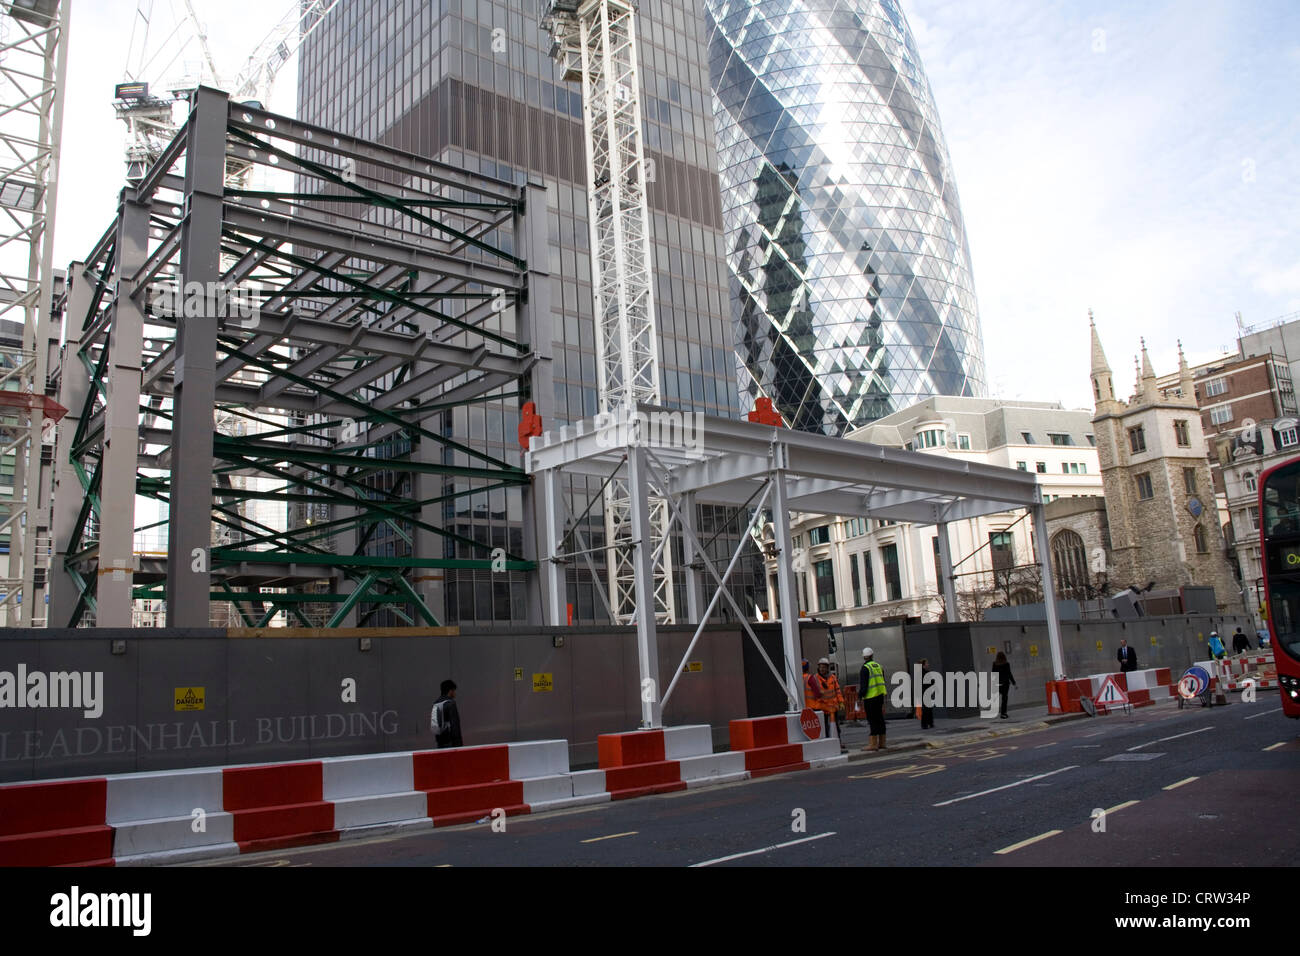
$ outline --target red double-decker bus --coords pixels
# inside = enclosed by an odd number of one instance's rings
[[[1260,501],[1262,560],[1265,578],[1265,598],[1269,630],[1281,693],[1283,712],[1289,717],[1300,718],[1300,457],[1264,471],[1258,483]]]

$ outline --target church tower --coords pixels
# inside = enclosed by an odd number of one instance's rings
[[[1111,372],[1090,312],[1095,415],[1093,421],[1112,545],[1107,562],[1110,583],[1116,588],[1143,587],[1213,586],[1220,607],[1235,607],[1240,586],[1232,574],[1227,561],[1192,378],[1179,343],[1179,388],[1161,392],[1144,340],[1140,342],[1140,358],[1135,358],[1136,389],[1128,403],[1115,397]]]

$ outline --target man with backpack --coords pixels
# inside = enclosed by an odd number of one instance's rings
[[[431,730],[435,733],[438,749],[463,746],[460,720],[455,700],[457,684],[448,678],[442,682],[440,687],[441,695],[434,704],[431,715]]]

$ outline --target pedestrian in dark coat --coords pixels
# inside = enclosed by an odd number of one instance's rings
[[[921,729],[932,729],[934,726],[934,714],[935,708],[932,706],[926,706],[924,694],[925,678],[931,671],[928,660],[924,658],[920,660],[922,680],[921,703]]]
[[[1017,685],[1004,652],[998,652],[992,668],[999,678],[1000,707],[999,718],[1007,719],[1008,698],[1010,687]]]
[[[1121,672],[1130,672],[1137,670],[1137,657],[1133,648],[1128,647],[1126,639],[1121,639],[1120,647],[1117,652],[1117,659],[1120,665]]]

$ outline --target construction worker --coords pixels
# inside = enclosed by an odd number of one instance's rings
[[[886,750],[886,729],[884,717],[884,707],[886,691],[886,685],[881,665],[874,661],[873,648],[867,647],[863,649],[863,663],[860,674],[860,697],[864,703],[871,733],[869,746],[862,748],[866,751]]]
[[[804,705],[805,709],[818,710],[816,699],[813,689],[810,683],[810,665],[808,659],[803,659],[802,664],[802,678],[804,686]]]
[[[806,686],[811,690],[814,701],[813,708],[822,712],[826,738],[839,737],[839,714],[844,708],[844,700],[838,680],[830,671],[830,661],[824,657],[819,660],[816,674],[809,677]],[[832,724],[835,730],[832,735]]]

